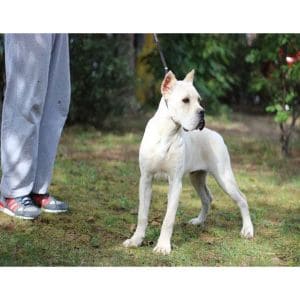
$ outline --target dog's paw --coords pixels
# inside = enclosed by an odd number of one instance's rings
[[[245,238],[249,239],[253,238],[254,234],[254,229],[252,224],[247,224],[249,225],[244,225],[240,233],[241,236]]]
[[[171,253],[171,244],[169,243],[160,243],[158,242],[156,246],[153,250],[155,253],[166,255],[167,255]]]
[[[138,247],[142,244],[142,239],[140,238],[131,237],[133,238],[129,239],[128,239],[123,242],[123,246],[127,248]]]
[[[203,225],[205,220],[200,219],[202,218],[197,217],[192,219],[188,222],[188,224],[197,225]]]

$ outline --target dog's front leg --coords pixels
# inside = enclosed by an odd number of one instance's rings
[[[170,178],[169,181],[170,187],[169,185],[168,201],[167,210],[162,226],[160,236],[157,243],[156,247],[154,248],[154,252],[165,254],[169,254],[171,251],[171,238],[175,221],[176,214],[178,206],[180,195],[182,188],[182,177],[178,178]]]
[[[145,236],[146,229],[148,224],[148,217],[152,191],[152,183],[153,175],[151,174],[146,174],[146,173],[141,175],[140,179],[139,188],[139,201],[138,222],[137,227],[135,232],[131,238],[126,240],[123,244],[126,247],[136,247],[140,246]]]

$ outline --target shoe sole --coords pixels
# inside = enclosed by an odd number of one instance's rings
[[[69,210],[51,210],[43,208],[41,208],[42,211],[48,213],[53,213],[54,214],[67,212]]]
[[[20,219],[29,220],[33,220],[37,218],[39,216],[35,217],[30,217],[20,216],[15,214],[11,211],[9,209],[0,207],[0,211],[12,217],[14,217]]]

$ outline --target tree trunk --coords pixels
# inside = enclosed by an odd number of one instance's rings
[[[294,109],[292,115],[292,120],[290,125],[287,125],[287,123],[285,127],[283,123],[280,123],[279,126],[281,131],[281,135],[280,138],[282,157],[286,158],[290,156],[290,143],[291,137],[295,128],[296,122],[296,121],[300,115],[298,112],[298,115],[296,109]]]
[[[282,135],[281,138],[281,149],[282,155],[285,159],[286,158],[290,156],[289,147],[289,139],[290,141],[289,137]]]
[[[281,136],[280,137],[281,149],[281,153],[284,158],[286,158],[290,156],[289,148],[290,136],[290,132],[287,132],[289,131],[285,129],[282,123],[280,123]]]

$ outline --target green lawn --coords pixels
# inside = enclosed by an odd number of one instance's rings
[[[122,247],[122,242],[131,235],[135,227],[137,216],[139,171],[138,164],[138,149],[147,117],[141,121],[136,118],[130,118],[116,121],[124,130],[108,133],[97,131],[91,128],[71,127],[65,129],[57,158],[51,192],[63,199],[67,199],[71,208],[69,213],[62,215],[51,215],[43,213],[39,219],[32,222],[13,219],[3,214],[0,215],[0,265],[5,266],[249,266],[300,266],[300,145],[299,134],[293,145],[293,157],[288,160],[281,159],[278,150],[276,129],[268,118],[246,116],[235,114],[232,121],[208,118],[207,125],[221,132],[230,150],[234,171],[241,189],[247,196],[256,234],[254,240],[245,240],[239,237],[241,222],[239,210],[217,185],[213,179],[209,177],[209,186],[215,199],[205,227],[196,227],[186,224],[188,220],[197,215],[201,204],[187,177],[185,180],[172,241],[173,250],[170,256],[161,256],[152,252],[160,231],[160,226],[165,213],[167,185],[164,181],[155,180],[149,226],[143,246],[137,249],[126,249]]]

